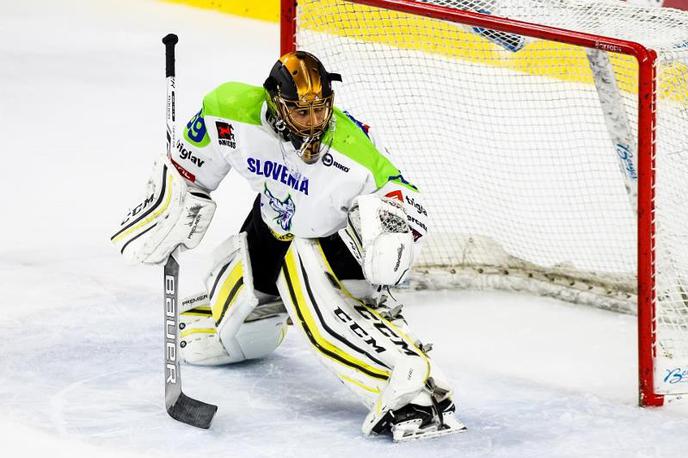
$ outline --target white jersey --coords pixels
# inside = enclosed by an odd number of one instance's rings
[[[348,213],[354,198],[360,195],[374,193],[395,198],[403,202],[415,240],[419,239],[427,232],[427,213],[421,202],[417,189],[406,180],[370,137],[368,127],[357,121],[347,113],[335,108],[331,123],[323,137],[323,151],[317,163],[307,164],[296,155],[294,146],[277,133],[268,121],[264,88],[238,83],[225,83],[204,97],[202,108],[187,125],[172,152],[172,162],[183,177],[195,185],[209,191],[214,191],[232,168],[247,180],[253,190],[261,196],[261,211],[263,220],[277,238],[287,241],[293,237],[312,238],[328,236],[345,227]]]

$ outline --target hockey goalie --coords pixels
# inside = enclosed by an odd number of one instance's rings
[[[450,434],[465,429],[456,417],[450,384],[428,355],[429,347],[413,337],[389,288],[403,281],[427,230],[427,214],[418,191],[396,168],[370,127],[334,106],[333,81],[341,81],[340,75],[327,72],[322,63],[310,53],[299,51],[284,55],[276,62],[262,88],[233,82],[220,85],[203,99],[201,110],[190,120],[170,157],[165,155],[157,161],[144,201],[131,210],[111,240],[130,262],[161,264],[179,246],[190,250],[199,244],[213,216],[216,206],[210,195],[232,168],[248,181],[257,196],[239,234],[230,237],[215,250],[214,266],[206,277],[205,290],[181,302],[180,345],[183,358],[188,364],[221,365],[267,356],[284,340],[289,316],[323,364],[370,409],[362,425],[363,434],[390,434],[396,441]]]

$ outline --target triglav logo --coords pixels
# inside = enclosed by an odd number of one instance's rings
[[[179,157],[184,160],[187,160],[191,162],[195,165],[200,168],[206,162],[193,154],[193,152],[185,148],[185,147],[181,141],[177,141],[177,149],[179,153]]]

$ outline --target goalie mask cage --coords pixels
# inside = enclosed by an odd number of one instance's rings
[[[342,73],[344,81],[336,92],[336,103],[370,124],[380,133],[395,162],[423,192],[432,225],[414,274],[413,283],[428,287],[492,287],[523,291],[638,314],[640,405],[661,405],[666,397],[688,393],[688,59],[688,14],[677,10],[639,7],[596,0],[293,0],[282,0],[281,52],[304,49],[318,56],[329,70]]]

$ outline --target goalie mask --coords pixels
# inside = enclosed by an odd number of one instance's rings
[[[341,75],[327,72],[321,62],[312,54],[302,51],[296,51],[284,55],[276,62],[264,84],[266,91],[270,115],[274,118],[273,125],[295,148],[299,157],[308,164],[316,163],[320,155],[322,137],[328,126],[332,117],[334,93],[331,85],[331,81],[341,81]]]

